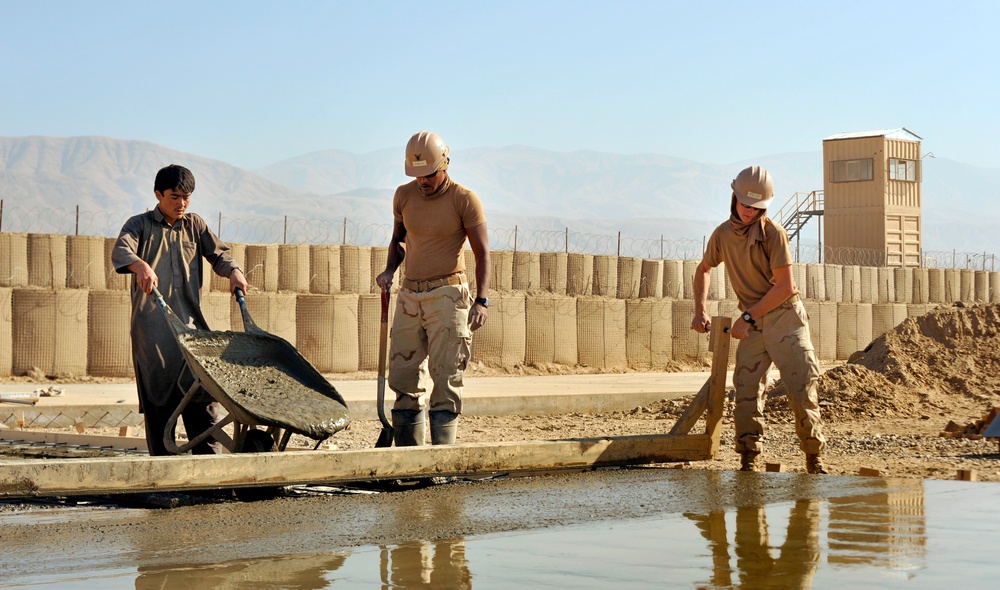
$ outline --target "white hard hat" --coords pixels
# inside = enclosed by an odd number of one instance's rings
[[[767,170],[759,166],[751,166],[741,171],[731,185],[737,200],[745,206],[760,209],[766,209],[773,199],[773,185],[771,177]]]
[[[421,131],[411,137],[406,147],[405,174],[411,177],[420,177],[434,174],[440,170],[446,170],[449,162],[448,155],[450,151],[448,147],[436,133]]]

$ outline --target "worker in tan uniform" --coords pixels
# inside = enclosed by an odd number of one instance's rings
[[[817,383],[820,373],[810,336],[806,312],[793,280],[791,255],[787,233],[781,225],[768,217],[766,209],[773,199],[773,183],[768,171],[755,165],[741,171],[733,182],[730,218],[715,229],[707,244],[704,255],[694,274],[695,312],[691,327],[702,334],[710,330],[710,319],[706,311],[711,269],[724,262],[727,274],[743,313],[733,324],[730,333],[738,341],[734,374],[736,449],[741,455],[741,470],[757,471],[757,458],[762,450],[764,394],[768,373],[773,362],[780,372],[795,419],[795,430],[805,454],[807,473],[826,473],[820,456],[825,444],[817,397]]]
[[[485,324],[489,302],[490,258],[486,220],[481,201],[475,192],[451,180],[448,173],[449,148],[437,134],[423,131],[412,136],[406,147],[404,172],[414,180],[397,188],[393,201],[394,224],[385,270],[376,277],[377,284],[386,291],[391,286],[395,272],[405,260],[405,271],[398,294],[391,332],[388,384],[396,396],[391,414],[395,446],[424,445],[429,416],[432,444],[451,444],[455,442],[459,416],[462,412],[463,374],[470,356],[472,332]],[[464,253],[467,240],[476,261],[476,295],[471,294],[465,270]],[[429,397],[422,385],[428,375],[433,385]]]

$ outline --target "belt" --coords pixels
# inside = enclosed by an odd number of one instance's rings
[[[426,280],[412,280],[405,277],[402,282],[402,287],[413,292],[426,292],[443,286],[458,285],[466,282],[466,278],[464,273],[457,273],[442,278]]]

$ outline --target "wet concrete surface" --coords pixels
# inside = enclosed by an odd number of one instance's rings
[[[344,400],[337,390],[285,341],[274,336],[235,332],[213,332],[194,330],[177,337],[180,344],[194,360],[189,362],[211,395],[231,412],[237,412],[237,418],[246,423],[259,423],[266,426],[280,426],[317,440],[322,440],[346,428],[349,423],[349,413]]]
[[[25,510],[9,505],[0,510],[0,587],[190,588],[195,587],[481,587],[792,587],[907,587],[992,586],[1000,568],[992,557],[1000,536],[994,525],[1000,512],[1000,484],[676,469],[654,467],[466,482],[388,493],[301,494],[264,502],[238,503],[210,497],[199,505],[160,510],[89,507]]]

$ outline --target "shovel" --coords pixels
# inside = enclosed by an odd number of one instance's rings
[[[383,447],[391,447],[393,439],[393,429],[385,414],[384,401],[385,401],[387,341],[389,297],[389,291],[383,287],[381,291],[381,315],[379,349],[377,392],[377,411],[382,427],[379,437],[376,443],[376,448]]]

